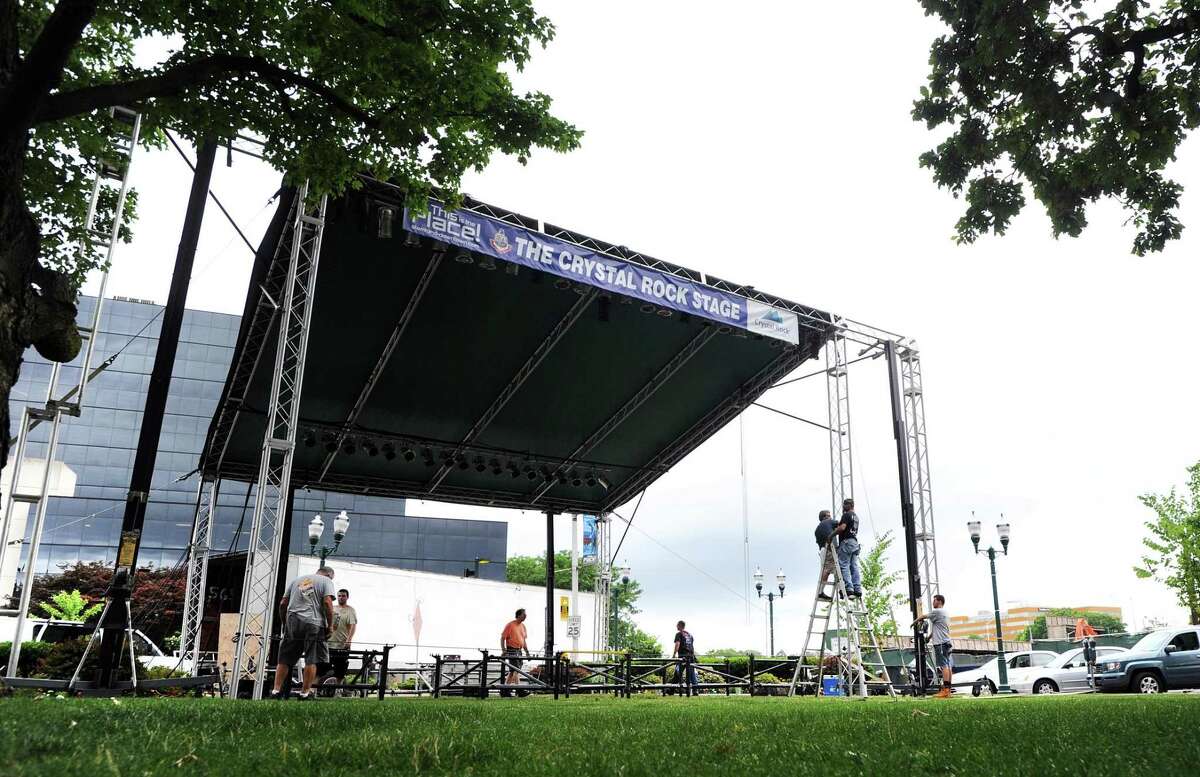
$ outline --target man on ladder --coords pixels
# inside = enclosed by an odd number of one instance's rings
[[[846,498],[843,502],[843,515],[835,530],[838,537],[837,554],[842,578],[848,597],[861,599],[862,593],[859,559],[860,547],[857,536],[859,520],[854,510],[854,498]]]
[[[832,597],[825,591],[825,586],[833,582],[835,558],[832,542],[837,524],[832,518],[829,510],[822,510],[819,514],[819,522],[814,532],[816,542],[821,558],[821,570],[818,588],[818,598],[823,601],[831,601]],[[825,552],[828,547],[830,552]]]

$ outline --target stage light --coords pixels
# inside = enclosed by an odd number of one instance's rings
[[[307,447],[311,447],[315,446],[317,439],[315,432],[310,429],[305,429],[303,436],[303,442]]]
[[[469,468],[470,464],[466,457],[460,454],[455,457],[455,460],[460,470],[465,470]]]
[[[421,243],[420,237],[411,232],[406,232],[404,246],[412,248],[419,247]]]
[[[510,275],[517,276],[519,272],[519,265],[511,262],[505,262],[505,272]]]
[[[518,465],[514,462],[509,462],[507,466],[508,471],[511,477],[515,478],[519,477],[520,473],[520,469]]]
[[[481,269],[488,270],[496,270],[496,265],[492,257],[485,254],[481,254],[476,265]]]
[[[393,235],[393,225],[395,217],[395,209],[390,206],[381,206],[378,208],[377,221],[377,238],[391,238]]]
[[[411,447],[405,446],[402,451],[402,456],[406,462],[412,462],[416,457],[416,453]]]
[[[374,440],[364,439],[363,443],[363,447],[367,454],[372,457],[377,456],[379,452],[379,448]]]
[[[652,304],[647,302],[643,302],[640,307],[641,312],[648,314],[655,312],[655,306]]]
[[[491,470],[494,475],[498,475],[502,474],[503,470],[501,463],[496,459],[492,459],[489,463]]]
[[[528,479],[532,480],[536,479],[537,475],[536,471],[533,466],[527,465],[524,469],[525,474]]]
[[[739,327],[732,330],[733,336],[740,339],[747,339],[748,335],[747,331]]]
[[[394,460],[396,453],[395,443],[389,441],[382,444],[382,451],[386,460],[390,461]]]
[[[726,325],[721,325],[718,329],[718,334],[727,334],[731,332],[731,328]]]
[[[585,481],[588,487],[594,487],[597,485],[597,481],[595,473],[589,473]]]
[[[564,278],[558,278],[555,282],[555,287],[561,290],[568,290],[571,286],[571,282]]]
[[[484,472],[487,468],[485,461],[482,456],[477,456],[474,460],[475,468],[477,472]]]
[[[426,447],[422,449],[422,455],[425,466],[430,467],[435,466],[435,460],[433,452],[430,448]]]
[[[587,294],[590,288],[587,284],[577,283],[573,285],[573,289],[578,295],[582,296]]]
[[[666,318],[670,318],[673,314],[672,310],[665,308],[661,308],[656,311],[658,316]]]
[[[473,258],[471,252],[465,249],[459,249],[455,255],[455,261],[462,264],[469,264],[473,263]]]
[[[539,473],[543,480],[550,480],[553,474],[551,470],[546,466],[544,465],[539,468]]]
[[[337,437],[333,433],[327,432],[322,435],[323,443],[326,451],[332,453],[337,451],[338,447]]]
[[[353,455],[352,454],[356,453],[357,447],[353,437],[347,436],[344,440],[342,446],[342,451],[347,454]]]
[[[583,481],[578,472],[573,469],[570,473],[571,484],[576,487],[582,486]]]
[[[561,485],[565,485],[568,481],[568,477],[566,471],[559,471],[556,476],[557,482]]]

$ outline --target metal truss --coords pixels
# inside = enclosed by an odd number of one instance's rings
[[[558,321],[531,355],[512,377],[497,397],[467,432],[452,453],[456,456],[462,453],[464,446],[469,446],[483,433],[563,337],[599,295],[599,290],[591,289],[586,293],[581,295],[562,318]],[[427,493],[432,494],[451,471],[452,465],[445,462],[428,484]]]
[[[276,572],[284,542],[284,520],[289,501],[293,459],[308,338],[327,201],[325,195],[311,202],[306,181],[296,192],[290,238],[290,259],[284,288],[274,370],[249,543],[232,679],[235,688],[247,676],[253,677],[253,698],[261,699],[273,621]]]
[[[851,433],[846,340],[842,332],[838,331],[826,344],[825,351],[826,364],[832,515],[841,515],[844,499],[853,498],[853,474],[851,448]]]
[[[186,584],[184,613],[180,639],[180,653],[191,662],[193,676],[198,675],[201,635],[206,596],[207,567],[211,550],[214,518],[216,512],[220,481],[202,478],[198,489],[188,561]]]
[[[85,227],[91,238],[91,250],[96,252],[95,263],[102,268],[99,288],[89,327],[79,327],[79,333],[85,344],[78,383],[58,399],[54,398],[61,369],[61,363],[53,363],[43,407],[25,407],[14,450],[11,481],[0,530],[0,571],[4,568],[16,505],[25,504],[33,508],[34,518],[19,600],[15,612],[17,622],[6,673],[8,677],[16,677],[25,619],[29,609],[34,572],[47,510],[50,479],[64,415],[79,417],[88,381],[111,362],[111,358],[93,373],[91,367],[110,267],[124,220],[131,164],[140,133],[140,114],[122,107],[113,107],[109,113],[116,128],[104,157],[93,161],[95,168]],[[45,420],[51,423],[38,492],[30,494],[20,494],[20,477],[31,430]],[[97,225],[101,196],[106,193],[115,195],[111,220]],[[11,552],[19,553],[24,539],[23,535],[17,539]],[[7,599],[10,592],[4,591],[0,595]]]
[[[282,298],[288,277],[291,241],[284,226],[285,233],[278,239],[272,259],[266,268],[259,286],[261,292],[248,321],[243,319],[244,339],[236,350],[226,389],[219,402],[215,415],[216,421],[203,450],[200,465],[202,472],[215,476],[220,474],[225,455],[234,429],[242,411],[247,394],[280,309],[278,300]],[[270,239],[269,230],[264,245]]]
[[[397,347],[445,254],[445,245],[433,252],[431,260],[427,265],[376,363],[369,374],[357,399],[336,437],[334,450],[328,453],[323,462],[317,478],[318,483],[324,479],[338,454],[345,436],[352,430]]]
[[[898,350],[904,411],[905,433],[907,439],[908,461],[919,564],[921,572],[922,596],[927,611],[932,608],[932,597],[939,592],[939,578],[937,561],[924,406],[923,385],[919,353],[913,346],[901,346]]]
[[[718,333],[718,326],[702,327],[699,332],[607,420],[579,445],[553,473],[551,477],[537,489],[530,500],[531,504],[539,502],[545,494],[553,488],[556,482],[556,476],[577,462],[605,439],[655,393]]]

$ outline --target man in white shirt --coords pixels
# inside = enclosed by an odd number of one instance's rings
[[[916,627],[921,620],[928,620],[931,626],[930,644],[934,652],[935,664],[941,671],[943,680],[942,688],[935,698],[950,698],[953,670],[952,655],[952,647],[948,617],[944,609],[945,599],[940,593],[933,597],[933,610],[919,617],[912,625]]]

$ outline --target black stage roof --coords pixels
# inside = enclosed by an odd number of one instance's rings
[[[831,315],[468,199],[458,219],[436,208],[406,231],[401,224],[401,195],[388,185],[368,180],[364,189],[329,202],[310,329],[292,481],[295,487],[563,512],[604,513],[627,501],[741,412],[770,386],[817,352],[832,333]],[[281,201],[257,255],[232,366],[210,429],[200,469],[208,476],[251,481],[258,471],[277,340],[277,310],[288,262],[288,213],[294,194],[288,191]],[[732,312],[747,319],[742,326],[721,321]],[[746,250],[744,241],[730,241],[730,251]]]

